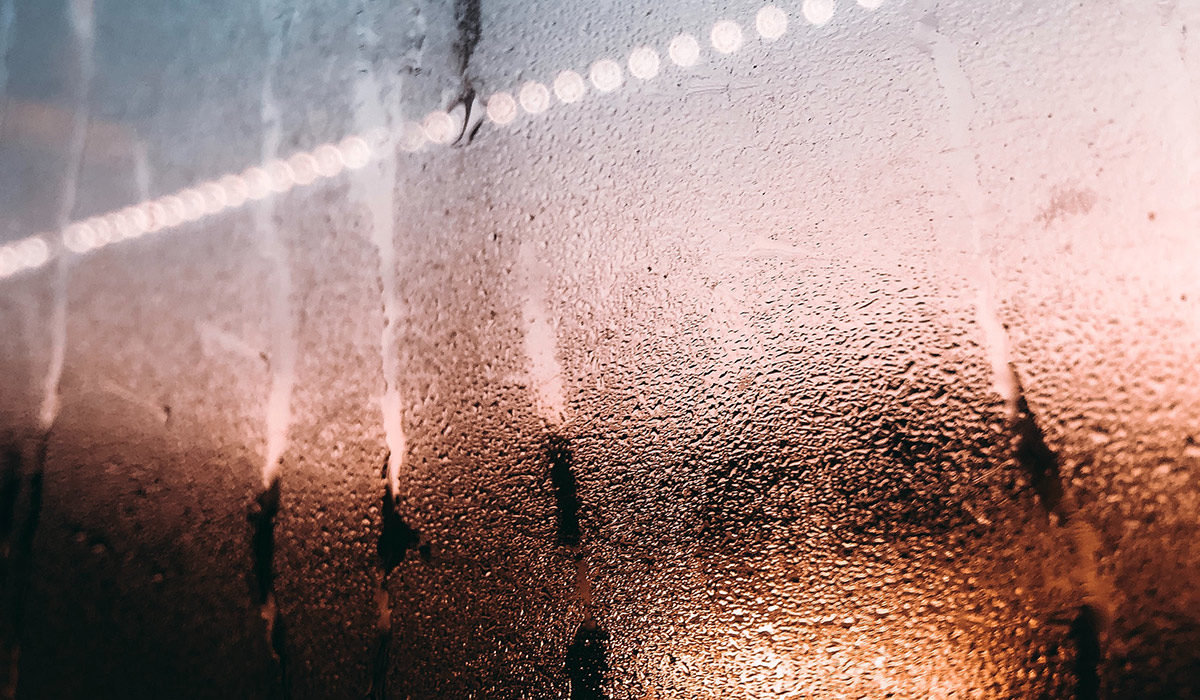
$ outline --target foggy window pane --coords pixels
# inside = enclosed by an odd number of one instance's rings
[[[1200,6],[1192,2],[1123,3],[812,0],[774,3],[450,0],[149,3],[130,0],[0,0],[0,698],[1187,698],[1200,688],[1200,383]]]

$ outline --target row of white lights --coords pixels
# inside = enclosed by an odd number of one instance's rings
[[[388,152],[396,145],[412,153],[428,143],[443,145],[451,143],[461,133],[462,121],[445,111],[434,111],[420,123],[406,122],[396,135],[381,128],[256,166],[167,195],[67,225],[58,235],[39,234],[0,247],[0,279],[43,266],[53,257],[55,243],[78,256],[112,244],[154,233],[236,207],[365,166],[374,156]],[[538,115],[551,107],[553,96],[566,105],[583,99],[590,85],[603,94],[622,87],[625,69],[614,59],[600,59],[589,67],[587,78],[571,69],[560,72],[549,86],[536,81],[525,82],[516,92],[494,92],[486,102],[486,118],[500,126],[512,123],[522,111]],[[630,75],[641,81],[651,80],[659,74],[663,63],[658,52],[647,45],[633,49],[625,62]],[[719,54],[732,54],[744,45],[743,27],[731,20],[719,20],[710,28],[709,43]],[[754,21],[757,33],[764,41],[774,41],[787,33],[788,13],[772,4],[758,10]],[[680,34],[670,41],[666,51],[671,62],[684,69],[695,65],[701,60],[701,42],[691,34]],[[834,0],[803,0],[801,12],[806,22],[819,27],[832,19],[835,9]],[[856,0],[860,6],[873,10],[884,0]]]

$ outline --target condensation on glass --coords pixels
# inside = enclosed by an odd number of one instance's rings
[[[619,2],[460,0],[149,3],[126,0],[0,0],[0,652],[1,697],[293,697],[332,698],[1195,697],[1200,683],[1200,383],[1200,6],[1188,0],[1108,3],[857,0]]]

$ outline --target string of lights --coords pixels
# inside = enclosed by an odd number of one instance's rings
[[[61,231],[40,233],[0,247],[0,280],[43,267],[60,255],[82,256],[108,246],[172,229],[252,202],[336,177],[348,170],[356,170],[397,147],[408,152],[452,144],[463,130],[461,119],[442,109],[427,114],[421,122],[407,121],[394,132],[380,128],[247,168],[243,172],[227,174],[179,191],[67,224]],[[607,94],[624,86],[626,70],[633,79],[647,82],[658,76],[665,64],[657,49],[643,44],[631,50],[623,63],[604,57],[590,64],[586,77],[571,69],[560,71],[549,85],[536,81],[525,82],[514,91],[495,91],[486,101],[486,119],[499,126],[510,125],[523,113],[536,116],[552,108],[555,99],[567,105],[585,98],[589,88]],[[737,21],[722,18],[713,24],[707,40],[713,51],[722,55],[734,54],[745,45],[746,33]],[[687,69],[700,63],[704,50],[700,38],[683,32],[667,42],[667,59],[678,68]],[[777,5],[765,5],[754,14],[754,30],[763,41],[772,42],[787,34],[789,14]],[[805,23],[821,27],[833,18],[836,8],[834,0],[803,0],[800,10]],[[858,5],[869,10],[877,9],[884,0],[857,0]]]

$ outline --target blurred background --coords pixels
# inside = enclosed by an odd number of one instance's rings
[[[617,2],[613,0],[202,0],[0,0],[0,697],[13,698],[1190,698],[1200,690],[1200,4],[1192,0],[857,0]]]

